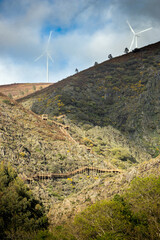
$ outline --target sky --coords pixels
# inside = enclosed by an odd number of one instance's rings
[[[48,50],[53,60],[49,62],[49,82],[53,83],[75,74],[75,68],[81,71],[94,65],[95,61],[99,63],[108,60],[109,53],[114,57],[124,54],[124,49],[130,46],[133,35],[126,22],[128,19],[133,29],[137,32],[152,27],[152,30],[142,33],[138,39],[138,47],[140,47],[160,41],[160,0],[0,0],[0,85],[15,83],[33,83],[46,82],[46,59],[45,52],[50,31],[53,31],[48,48]],[[34,60],[44,53],[44,56],[37,61]]]

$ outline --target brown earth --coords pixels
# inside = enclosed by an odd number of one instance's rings
[[[0,92],[10,97],[15,99],[26,96],[35,92],[36,91],[40,90],[47,87],[51,85],[51,83],[13,83],[15,84],[0,85]]]

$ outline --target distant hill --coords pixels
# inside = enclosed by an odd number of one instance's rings
[[[160,124],[160,66],[160,42],[156,43],[112,59],[92,67],[67,78],[37,93],[34,93],[28,96],[18,100],[37,114],[47,113],[50,117],[57,116],[64,114],[74,123],[78,126],[84,126],[88,123],[90,127],[98,126],[103,127],[111,126],[127,136],[127,138],[137,142],[138,144],[143,145],[152,156],[157,156],[160,152],[159,140]]]
[[[0,92],[10,97],[11,98],[15,99],[19,98],[23,96],[26,96],[34,92],[42,89],[51,85],[51,83],[19,83],[15,84],[17,83],[14,84],[0,85]]]

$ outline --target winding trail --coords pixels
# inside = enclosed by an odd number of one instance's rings
[[[120,173],[123,171],[119,169],[103,169],[95,167],[83,167],[70,172],[64,173],[39,173],[29,177],[22,175],[24,176],[20,176],[24,179],[23,180],[29,183],[33,181],[45,180],[50,179],[67,178],[71,177],[75,175],[85,173],[83,172],[88,172],[88,175],[90,171],[92,171],[98,173]]]

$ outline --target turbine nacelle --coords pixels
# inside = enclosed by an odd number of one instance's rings
[[[126,21],[130,29],[133,34],[133,36],[129,50],[130,52],[134,43],[135,43],[136,48],[138,48],[138,37],[140,37],[139,34],[143,33],[152,29],[152,27],[150,28],[148,28],[144,30],[140,31],[136,33],[133,29],[128,20]]]

